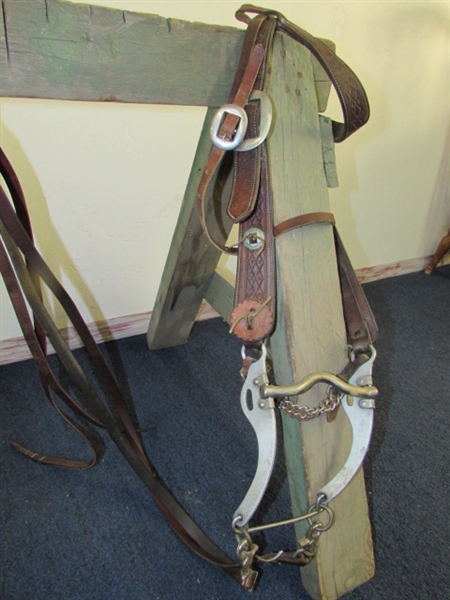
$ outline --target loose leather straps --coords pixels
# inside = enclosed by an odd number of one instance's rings
[[[18,208],[16,213],[4,190],[0,186],[0,269],[25,338],[37,365],[45,391],[60,415],[86,439],[94,451],[94,457],[90,462],[49,456],[29,450],[17,442],[11,444],[27,457],[42,463],[61,467],[77,469],[93,466],[101,453],[100,441],[76,421],[60,409],[53,397],[53,391],[78,416],[104,428],[150,492],[156,503],[174,530],[193,551],[210,562],[221,567],[238,582],[242,584],[240,565],[231,560],[197,525],[159,479],[141,444],[139,434],[130,416],[123,396],[112,374],[73,301],[54,276],[34,246],[31,236],[31,229],[24,199],[16,176],[7,158],[0,148],[0,171]],[[112,401],[112,410],[107,406],[75,359],[42,302],[38,281],[42,281],[51,290],[70,319],[82,341]],[[85,409],[75,402],[59,383],[48,362],[42,342],[42,335],[48,338],[75,385],[82,393]],[[36,330],[27,309],[26,301],[35,315]]]
[[[130,416],[123,396],[99,349],[71,298],[55,277],[33,244],[32,232],[24,197],[13,168],[0,147],[0,170],[16,209],[11,204],[7,194],[0,185],[0,270],[25,339],[38,368],[43,387],[50,401],[60,416],[80,434],[90,445],[94,456],[90,461],[84,461],[47,455],[29,449],[15,441],[10,442],[13,447],[28,458],[43,464],[79,470],[93,467],[103,452],[99,439],[79,423],[80,418],[104,429],[147,488],[161,511],[173,529],[194,552],[209,562],[220,567],[246,589],[252,589],[255,577],[242,577],[242,565],[233,561],[198,526],[160,480],[140,441],[139,432]],[[43,304],[40,289],[41,281],[49,288],[69,318],[83,343],[112,402],[112,408],[105,403],[74,357]],[[73,399],[59,382],[47,359],[45,339],[50,341],[59,359],[83,398],[83,406]],[[303,564],[303,560],[284,553],[276,557],[268,556],[271,562],[285,562],[298,565]],[[54,394],[78,417],[77,421],[60,408]],[[27,304],[31,307],[34,317],[34,324],[29,314]]]

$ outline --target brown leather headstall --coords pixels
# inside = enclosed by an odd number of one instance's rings
[[[291,219],[274,227],[269,162],[266,139],[270,124],[270,103],[264,92],[268,60],[275,31],[282,31],[308,48],[324,67],[337,91],[344,116],[344,123],[334,123],[335,141],[342,141],[365,123],[369,115],[369,107],[363,88],[352,71],[322,42],[289,22],[279,12],[245,5],[237,13],[237,18],[248,24],[240,61],[227,105],[220,110],[215,121],[213,135],[214,143],[202,174],[197,197],[199,215],[207,237],[212,244],[224,252],[239,255],[234,309],[231,318],[231,330],[248,346],[257,346],[272,333],[275,322],[275,280],[274,237],[316,222],[334,226],[334,217],[328,213],[315,213]],[[194,552],[222,569],[247,589],[252,589],[256,576],[250,566],[255,553],[247,540],[243,540],[239,563],[231,559],[201,530],[160,480],[141,443],[139,433],[129,413],[122,393],[78,309],[36,249],[24,196],[19,180],[4,153],[0,149],[0,171],[7,189],[0,188],[0,268],[25,339],[35,360],[46,395],[61,417],[89,442],[93,452],[92,460],[83,461],[46,455],[28,449],[18,442],[11,443],[22,454],[40,463],[75,469],[85,469],[94,465],[102,453],[102,445],[90,429],[79,424],[84,420],[105,430],[145,485],[173,529]],[[335,238],[349,341],[353,348],[365,349],[376,337],[375,321],[337,233]],[[221,163],[227,151],[234,151],[234,180],[227,210],[231,219],[240,226],[237,248],[227,247],[224,242],[213,239],[206,225],[205,202],[210,196]],[[113,409],[106,404],[69,349],[42,301],[41,285],[45,285],[54,295],[72,323],[87,351],[112,401]],[[70,394],[59,381],[47,358],[46,345],[49,339],[65,369],[84,396],[84,409]],[[305,553],[279,551],[275,556],[259,556],[260,562],[286,562],[299,565],[308,563]],[[256,14],[251,20],[248,13]]]
[[[249,24],[240,61],[228,102],[219,112],[212,134],[213,146],[202,175],[197,196],[200,219],[206,235],[214,246],[229,254],[238,253],[234,306],[230,319],[230,330],[248,347],[258,347],[272,332],[275,325],[276,306],[274,237],[288,230],[311,223],[335,221],[326,212],[296,217],[274,227],[269,158],[266,139],[261,132],[270,100],[265,98],[264,91],[268,59],[275,31],[282,31],[308,48],[323,66],[336,90],[341,103],[345,123],[332,123],[336,142],[343,141],[369,119],[369,106],[363,87],[352,70],[321,41],[289,22],[279,12],[244,4],[236,13],[237,19]],[[212,197],[209,187],[214,185],[215,175],[227,150],[234,150],[232,190],[227,209],[228,216],[239,226],[238,247],[227,247],[224,243],[213,239],[208,230],[205,217],[205,197]],[[348,290],[359,297],[364,296],[355,276],[351,287],[346,286],[343,295],[344,301],[348,296]],[[235,137],[245,121],[245,135],[243,141],[236,144]],[[247,145],[260,137],[259,143],[247,151]],[[346,273],[350,271],[348,258],[345,253]],[[339,251],[338,256],[343,257],[345,251]],[[250,20],[249,13],[257,15]],[[350,309],[344,311],[347,317],[350,313]],[[257,64],[255,52],[260,58]]]

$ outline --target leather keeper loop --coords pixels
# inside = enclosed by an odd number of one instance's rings
[[[335,219],[333,214],[328,212],[312,212],[290,218],[278,224],[274,227],[274,237],[303,226],[320,223],[327,223],[335,226]]]

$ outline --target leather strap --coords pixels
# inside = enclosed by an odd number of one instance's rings
[[[228,213],[239,225],[238,259],[235,292],[234,308],[230,316],[231,331],[248,346],[257,345],[271,334],[273,328],[276,302],[275,277],[275,263],[273,243],[273,219],[272,192],[270,179],[269,155],[266,140],[252,151],[234,152],[234,176],[232,192],[228,206]],[[264,49],[264,59],[254,85],[254,90],[263,91],[267,68],[267,60],[276,27],[276,19],[268,17],[260,29],[256,40]],[[245,107],[249,118],[248,137],[253,138],[258,134],[260,108],[259,104],[251,103]],[[257,241],[256,247],[251,243],[252,235]]]
[[[243,341],[247,346],[258,345],[261,341],[269,336],[273,328],[276,302],[275,277],[275,264],[273,242],[273,219],[272,202],[267,147],[264,143],[261,148],[261,181],[259,187],[258,199],[255,210],[250,218],[240,224],[239,231],[240,240],[236,278],[234,308],[230,317],[231,331]],[[259,232],[264,236],[260,241],[261,249],[250,249],[244,241],[252,236],[252,231]]]
[[[298,228],[313,224],[323,223],[333,225],[333,229],[341,290],[342,302],[348,343],[354,352],[366,352],[369,346],[375,342],[378,336],[378,330],[375,319],[361,285],[357,277],[336,227],[334,215],[328,212],[313,212],[293,217],[278,224],[274,230],[274,237],[278,236]]]
[[[273,237],[285,231],[308,223],[304,216],[295,218],[273,227],[269,161],[265,142],[254,150],[243,152],[234,152],[234,173],[232,191],[227,210],[231,219],[239,225],[238,263],[235,296],[235,306],[231,315],[231,330],[247,345],[257,345],[272,332],[275,318],[275,266]],[[236,13],[236,18],[249,25],[243,51],[229,101],[245,109],[249,123],[247,137],[255,137],[259,124],[259,105],[249,101],[252,90],[263,90],[267,64],[267,58],[275,30],[282,31],[307,47],[323,66],[336,90],[344,113],[344,124],[332,122],[335,141],[342,141],[366,122],[369,117],[369,106],[365,92],[355,74],[321,41],[286,20],[284,16],[276,11],[244,4]],[[205,210],[206,197],[212,197],[211,188],[225,151],[213,146],[200,182],[197,198],[201,223],[208,239],[215,247],[226,253],[235,253],[237,249],[228,247],[212,238],[206,225]],[[249,232],[256,232],[265,242],[256,250],[244,243]],[[226,116],[220,134],[226,137],[232,135],[227,127],[227,119],[235,128],[237,121]],[[254,71],[254,53],[261,47],[263,52],[258,68]],[[237,97],[235,91],[245,87],[245,93]],[[253,89],[249,89],[246,84],[252,80]],[[248,13],[255,13],[256,17],[250,20]],[[324,219],[323,214],[316,214],[316,218]],[[241,103],[245,95],[247,101]]]
[[[29,316],[25,301],[29,304],[42,330],[50,341],[63,365],[82,394],[89,413],[80,414],[75,405],[69,402],[70,408],[78,414],[103,427],[149,490],[156,503],[175,531],[192,550],[210,562],[221,567],[238,582],[242,583],[240,565],[231,560],[197,525],[160,481],[153,466],[143,450],[137,430],[128,412],[125,401],[115,380],[82,318],[73,302],[54,276],[38,252],[5,193],[0,186],[0,234],[3,240],[0,244],[0,263],[1,271],[26,340],[39,369],[41,380],[66,401],[68,396],[56,380],[41,346]],[[114,411],[109,410],[75,359],[47,311],[34,282],[38,277],[49,287],[72,322],[113,401]],[[91,467],[101,453],[101,447],[96,439],[66,414],[64,419],[87,439],[94,451],[94,459],[88,462],[52,457],[30,451],[16,441],[13,446],[28,457],[45,464],[75,469]],[[3,153],[0,153],[1,170],[11,171],[11,167]],[[30,230],[29,220],[25,217],[26,227]],[[16,193],[13,186],[11,196]]]
[[[285,33],[306,47],[315,57],[324,69],[337,93],[341,106],[344,119],[343,123],[333,121],[334,142],[342,142],[366,123],[370,116],[370,111],[368,99],[364,89],[358,78],[348,65],[337,56],[325,43],[289,21],[279,12],[269,9],[262,8],[245,3],[236,13],[236,18],[245,23],[251,22],[247,13],[255,14],[259,16],[273,17],[277,18],[277,30]]]
[[[336,227],[333,227],[337,258],[340,279],[344,318],[346,325],[348,342],[354,352],[364,352],[378,339],[378,328],[373,314],[364,292],[355,272]]]
[[[239,64],[228,102],[240,108],[245,108],[264,59],[264,49],[261,44],[256,44],[258,33],[266,18],[263,14],[252,20],[247,30]],[[236,249],[227,246],[223,243],[216,240],[211,236],[206,223],[206,200],[212,196],[212,191],[219,168],[225,155],[225,151],[217,147],[213,146],[204,168],[197,192],[197,204],[199,216],[203,229],[210,243],[224,253],[231,254],[236,254]],[[236,115],[227,113],[217,135],[226,140],[232,140],[239,119]]]
[[[266,175],[261,176],[260,166],[261,162],[261,145],[254,149],[243,152],[234,152],[234,174],[232,190],[227,209],[228,214],[235,223],[240,223],[249,218],[254,209],[257,199],[260,179]],[[259,30],[255,42],[263,47],[263,60],[253,86],[253,91],[263,91],[268,67],[268,57],[277,23],[275,18],[266,18]],[[248,117],[249,125],[246,138],[256,137],[259,129],[260,109],[259,103],[251,102],[244,107]]]
[[[300,227],[312,224],[321,223],[328,223],[335,224],[335,219],[333,214],[328,212],[315,212],[311,213],[308,213],[290,218],[276,225],[274,229],[274,238],[282,234]]]

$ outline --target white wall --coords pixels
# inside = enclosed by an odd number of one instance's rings
[[[17,169],[26,192],[39,246],[49,263],[77,301],[87,321],[94,321],[148,311],[152,308],[204,115],[203,108],[79,103],[33,100],[1,99],[0,142]],[[371,104],[372,116],[368,125],[336,149],[341,187],[330,192],[332,209],[356,269],[430,255],[450,223],[448,182],[449,152],[449,2],[419,1],[271,1],[258,4],[275,8],[311,33],[334,40],[339,54],[356,72],[365,86]],[[240,1],[219,1],[81,0],[89,3],[189,20],[240,26],[233,18]],[[0,341],[20,335],[4,288],[0,289]],[[337,104],[331,101],[329,115],[338,116]],[[67,325],[60,317],[59,326]]]

